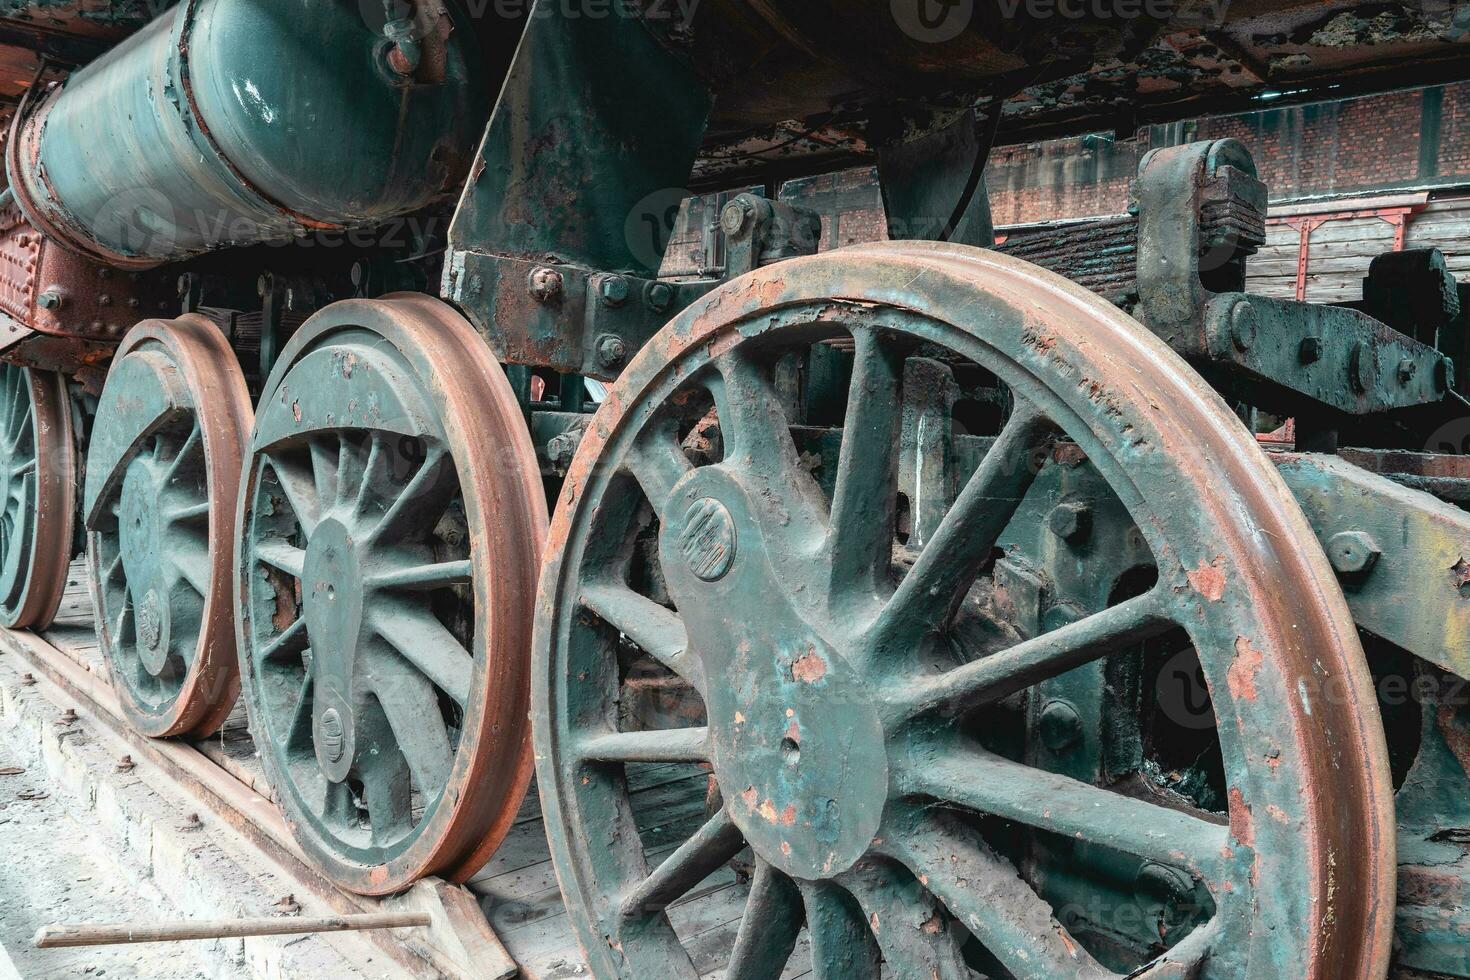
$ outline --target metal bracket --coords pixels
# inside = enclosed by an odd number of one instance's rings
[[[578,266],[554,264],[470,252],[454,255],[449,275],[458,284],[457,293],[464,308],[478,312],[472,319],[485,337],[497,359],[504,363],[535,366],[606,381],[615,380],[636,352],[677,313],[719,284],[713,281],[677,283],[595,271]]]

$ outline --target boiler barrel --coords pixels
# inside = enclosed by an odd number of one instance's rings
[[[65,245],[108,264],[141,269],[197,255],[214,248],[282,240],[307,230],[334,231],[379,226],[458,191],[491,107],[474,34],[443,19],[420,25],[422,59],[408,70],[370,16],[381,4],[344,0],[186,0],[54,90],[20,120],[7,150],[7,172],[18,202],[32,222]]]

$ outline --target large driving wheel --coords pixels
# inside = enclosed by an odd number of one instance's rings
[[[72,551],[76,492],[76,460],[72,408],[65,379],[62,374],[0,364],[0,501],[0,625],[14,629],[45,628],[55,617],[64,593]]]
[[[373,301],[347,301],[325,309],[292,338],[267,384],[246,464],[237,565],[242,666],[252,731],[277,798],[300,842],[337,883],[365,894],[391,894],[432,873],[458,881],[476,872],[508,832],[529,783],[528,656],[536,575],[547,520],[544,489],[522,413],[505,376],[471,326],[448,306],[426,296],[400,295]]]
[[[1378,978],[1386,972],[1394,904],[1391,794],[1385,745],[1361,646],[1333,574],[1289,493],[1224,403],[1158,339],[1094,295],[1015,259],[953,246],[894,243],[787,262],[727,285],[686,312],[644,349],[594,422],[573,466],[553,526],[538,608],[534,669],[538,782],[565,902],[596,977],[692,978],[724,964],[727,978],[774,978],[811,968],[817,978],[946,978],[1007,975],[1028,980],[1108,976]],[[1035,685],[1177,630],[1193,644],[1211,691],[1228,805],[1214,813],[1162,788],[1097,784],[1038,769],[1001,731]],[[995,549],[1043,469],[1089,458],[1139,526],[1158,578],[1106,608],[1020,642],[1009,641],[991,612],[1022,598],[996,575]],[[914,355],[1004,383],[1010,413],[978,466],[919,544],[897,479],[906,358]],[[1029,844],[1041,837],[1081,886],[1122,874],[1198,893],[1190,925],[1133,952],[1068,931],[1038,889]],[[831,471],[795,444],[791,370],[817,344],[854,351],[845,423]],[[718,789],[711,815],[676,847],[658,840],[630,792],[641,766],[708,765]],[[651,663],[698,694],[705,721],[649,732],[618,708],[633,665]],[[749,847],[754,875],[720,953],[704,904],[731,889],[729,863]]]
[[[248,390],[236,358],[220,328],[198,315],[172,320],[147,320],[129,332],[110,369],[91,435],[84,511],[88,533],[88,560],[99,642],[126,717],[139,732],[153,737],[206,736],[220,729],[238,699],[239,677],[236,655],[232,560],[242,454],[252,415]]]

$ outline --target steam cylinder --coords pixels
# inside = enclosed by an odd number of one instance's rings
[[[148,268],[223,247],[282,240],[309,230],[332,231],[376,226],[458,191],[491,107],[473,31],[455,28],[444,14],[417,39],[422,56],[408,70],[382,30],[381,3],[364,0],[184,0],[134,36],[76,74],[19,119],[5,159],[11,188],[30,221],[62,244],[105,263],[126,268]]]

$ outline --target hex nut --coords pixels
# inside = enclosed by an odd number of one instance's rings
[[[528,284],[530,294],[537,302],[545,304],[554,302],[562,295],[564,287],[564,277],[558,270],[546,267],[538,267],[530,273]]]
[[[1092,509],[1084,503],[1072,501],[1062,503],[1052,510],[1048,518],[1048,525],[1053,534],[1066,541],[1075,543],[1087,537],[1090,533],[1092,526]]]
[[[1359,531],[1337,533],[1328,542],[1327,553],[1333,567],[1340,575],[1360,575],[1371,571],[1382,555],[1381,549],[1369,534]]]
[[[65,303],[64,294],[60,289],[54,287],[44,290],[37,298],[37,306],[44,310],[53,311],[61,309]]]
[[[622,338],[615,335],[608,334],[600,336],[596,343],[596,359],[599,366],[605,369],[613,369],[621,366],[627,359],[627,344]]]
[[[667,282],[653,281],[648,284],[645,290],[645,301],[650,309],[659,314],[668,312],[673,305],[675,297],[675,289]]]
[[[604,305],[614,308],[624,305],[630,297],[631,289],[627,278],[620,275],[608,274],[598,278],[597,285],[598,292]]]
[[[1417,373],[1417,364],[1412,358],[1405,358],[1400,361],[1397,371],[1397,376],[1400,386],[1408,386],[1413,380]]]

